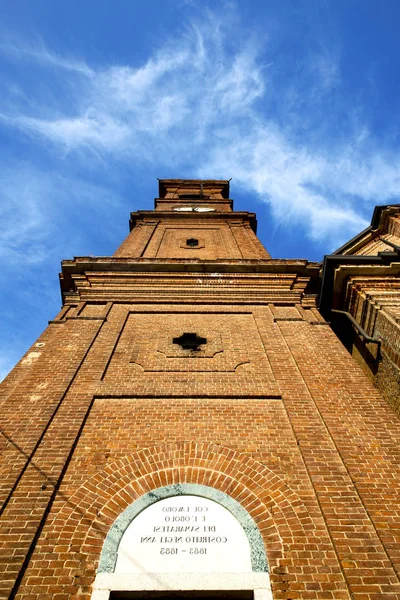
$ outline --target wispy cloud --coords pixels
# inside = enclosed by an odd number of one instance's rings
[[[20,262],[34,263],[43,261],[47,251],[48,222],[45,205],[47,196],[49,192],[49,182],[36,177],[28,170],[20,169],[14,173],[12,169],[2,168],[2,175],[0,179],[0,220],[7,225],[0,228],[0,258],[6,261],[7,266]]]
[[[130,131],[126,126],[105,114],[95,114],[91,115],[88,113],[75,118],[61,118],[50,121],[37,118],[24,116],[16,117],[6,117],[0,114],[0,119],[12,124],[26,133],[49,139],[56,144],[61,144],[67,152],[84,147],[108,152],[121,148],[125,143]]]
[[[78,235],[90,235],[86,228],[79,228],[80,214],[92,215],[100,211],[106,214],[111,208],[115,210],[120,204],[120,199],[105,187],[88,183],[77,178],[68,178],[35,169],[28,165],[14,164],[8,167],[3,164],[0,168],[0,218],[3,225],[0,229],[0,258],[4,265],[2,275],[19,266],[43,264],[50,257],[58,263],[62,255],[74,251],[73,245],[83,245]],[[111,235],[112,223],[108,223],[104,231],[104,237]],[[76,225],[72,240],[70,224],[72,220]]]
[[[338,65],[338,60],[335,56],[331,56],[328,52],[314,57],[311,63],[311,69],[315,71],[319,75],[320,81],[324,90],[330,90],[334,87],[339,84],[340,80]]]
[[[46,67],[53,67],[57,69],[61,69],[89,77],[94,74],[93,72],[84,61],[69,57],[62,56],[48,49],[46,45],[40,37],[36,37],[31,43],[9,34],[3,35],[0,44],[0,53],[12,60],[36,63]]]
[[[93,252],[99,227],[103,226],[100,245],[106,246],[110,241],[110,249],[115,247],[115,241],[123,238],[124,218],[111,219],[122,209],[121,200],[115,192],[100,184],[92,184],[83,179],[54,174],[49,170],[40,170],[27,163],[14,162],[9,164],[0,164],[0,259],[1,263],[0,280],[2,318],[0,322],[0,381],[45,327],[48,319],[53,317],[59,310],[61,301],[57,273],[61,259],[75,254],[86,255]],[[125,218],[127,210],[122,210]]]
[[[265,126],[261,126],[249,132],[245,141],[238,137],[235,146],[229,145],[229,152],[226,152],[223,144],[210,155],[209,162],[204,168],[205,175],[215,164],[220,171],[235,175],[235,180],[244,188],[258,194],[261,199],[271,204],[273,214],[278,221],[292,224],[307,223],[309,235],[314,239],[321,240],[334,236],[338,239],[345,239],[351,232],[362,229],[366,224],[365,220],[347,203],[343,199],[332,201],[332,195],[338,192],[338,186],[333,184],[336,174],[329,172],[326,160],[322,157],[318,157],[304,149],[293,147],[277,129]]]
[[[337,240],[337,245],[366,225],[362,204],[389,201],[400,194],[399,157],[392,153],[383,154],[371,138],[360,133],[366,130],[363,124],[356,127],[349,117],[348,131],[336,144],[317,134],[321,121],[329,121],[323,98],[340,84],[340,61],[336,53],[323,52],[310,58],[309,64],[304,67],[313,79],[308,100],[313,102],[313,113],[293,115],[295,85],[281,82],[274,64],[275,57],[256,39],[240,35],[236,44],[232,22],[229,36],[223,19],[216,14],[206,13],[204,19],[188,26],[179,37],[167,43],[138,68],[127,65],[112,65],[100,69],[53,53],[41,42],[38,47],[11,44],[1,49],[14,59],[35,61],[44,67],[51,66],[64,72],[70,89],[74,89],[74,112],[61,94],[47,106],[33,101],[28,111],[25,103],[17,114],[3,107],[2,122],[48,143],[65,155],[89,152],[105,160],[137,162],[147,161],[174,168],[178,177],[184,168],[205,177],[234,177],[236,183],[271,205],[275,219],[299,222],[311,238]],[[316,130],[311,142],[305,145],[301,142],[300,128],[295,125],[303,120]],[[277,100],[277,94],[282,98],[281,104],[288,107],[288,125],[284,124],[286,114],[270,108]]]

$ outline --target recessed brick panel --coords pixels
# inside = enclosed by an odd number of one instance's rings
[[[204,259],[241,258],[241,253],[233,235],[229,228],[225,224],[202,226],[198,225],[194,226],[187,223],[180,226],[169,226],[159,225],[152,238],[143,256],[165,259],[166,258],[191,258]],[[189,238],[196,238],[201,241],[200,245],[196,247],[188,247],[185,241]]]
[[[157,314],[135,313],[129,315],[108,367],[104,382],[107,389],[117,379],[123,381],[125,390],[133,390],[147,385],[155,395],[165,394],[165,387],[173,383],[177,384],[177,394],[199,395],[213,391],[225,395],[242,395],[244,390],[257,394],[281,395],[273,375],[254,317],[251,313],[221,313],[216,314],[199,312],[195,306],[193,313],[165,312]],[[181,346],[173,343],[173,339],[185,332],[193,332],[207,339],[207,343],[201,346],[198,351],[183,350]]]

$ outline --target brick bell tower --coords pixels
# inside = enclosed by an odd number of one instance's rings
[[[118,598],[148,598],[260,600],[400,598],[399,421],[316,309],[316,296],[320,282],[319,265],[305,260],[273,260],[257,238],[255,214],[233,211],[228,181],[161,180],[154,210],[131,213],[130,234],[112,257],[82,257],[62,262],[61,286],[64,304],[62,310],[3,383],[2,417],[5,445],[2,463],[1,597],[34,600],[110,600]]]

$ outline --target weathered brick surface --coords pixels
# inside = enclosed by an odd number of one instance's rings
[[[307,291],[316,269],[299,261],[247,260],[244,247],[249,240],[244,225],[240,235],[234,235],[244,261],[237,260],[236,271],[210,256],[203,265],[215,260],[215,269],[208,272],[192,261],[172,262],[170,272],[158,257],[146,262],[131,262],[121,254],[108,263],[69,261],[63,279],[73,282],[65,294],[66,306],[39,340],[25,356],[5,383],[1,417],[7,438],[2,466],[4,475],[1,545],[1,598],[89,600],[102,545],[113,522],[135,499],[156,488],[178,482],[208,485],[225,492],[238,501],[252,515],[265,541],[274,599],[342,599],[369,600],[400,598],[399,420],[315,309],[314,296]],[[172,343],[172,339],[190,329],[207,338],[207,343],[195,357]],[[143,233],[134,252],[143,252]]]

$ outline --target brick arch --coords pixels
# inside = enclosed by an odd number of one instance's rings
[[[345,585],[339,564],[317,505],[311,498],[307,505],[281,478],[265,466],[247,455],[216,444],[180,442],[167,443],[144,449],[110,463],[84,483],[65,501],[59,497],[49,518],[43,536],[39,541],[32,560],[32,568],[40,573],[45,560],[66,565],[59,570],[59,585],[62,589],[68,581],[81,600],[90,600],[97,567],[106,536],[119,515],[136,500],[155,489],[181,483],[199,484],[219,490],[237,501],[256,523],[264,542],[274,597],[297,597],[298,586],[316,586],[314,574],[327,579],[319,584],[322,591],[330,591],[335,584],[341,591]],[[69,488],[66,476],[65,489]],[[337,583],[333,584],[330,577]]]
[[[126,531],[136,517],[152,505],[168,498],[174,497],[195,496],[214,501],[227,510],[239,522],[248,541],[252,571],[259,572],[268,572],[268,568],[263,541],[257,526],[254,521],[239,503],[223,492],[214,488],[200,484],[184,483],[180,483],[153,490],[142,496],[125,509],[117,518],[109,531],[104,543],[97,573],[114,573],[118,557],[118,549]]]
[[[256,523],[264,541],[272,582],[281,580],[288,568],[280,566],[284,556],[286,564],[290,563],[291,550],[300,544],[310,543],[313,537],[308,510],[300,498],[285,482],[269,469],[249,456],[226,447],[213,444],[193,443],[164,444],[144,449],[106,465],[104,469],[94,475],[77,490],[56,518],[53,524],[65,540],[67,532],[70,538],[69,547],[81,548],[81,565],[85,562],[87,576],[91,570],[94,576],[105,538],[116,519],[135,500],[157,488],[182,483],[193,483],[211,487],[224,493],[236,500],[249,514]],[[71,512],[67,505],[75,507]]]

